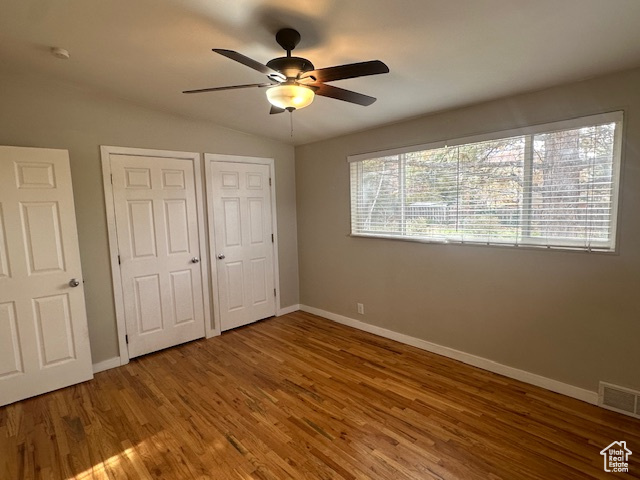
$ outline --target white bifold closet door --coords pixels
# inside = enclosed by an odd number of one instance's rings
[[[205,335],[202,276],[200,258],[200,246],[194,170],[194,162],[188,159],[119,154],[110,156],[118,246],[129,357],[134,357],[199,338]]]
[[[61,150],[1,146],[0,151],[0,406],[93,378],[77,231],[68,152]]]

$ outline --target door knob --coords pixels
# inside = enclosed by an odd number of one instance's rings
[[[194,257],[191,259],[191,263],[198,264],[200,260],[199,257]]]
[[[223,260],[221,259],[225,259],[225,255],[223,254],[219,254],[218,253],[217,258]]]
[[[72,278],[69,282],[69,286],[72,287],[76,287],[80,285],[80,281],[78,279],[74,278]]]

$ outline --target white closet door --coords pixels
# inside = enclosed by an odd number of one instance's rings
[[[129,357],[137,356],[203,337],[205,333],[202,284],[194,170],[194,162],[188,159],[130,155],[110,155],[117,234],[120,259]]]
[[[212,201],[216,257],[211,261],[216,263],[221,330],[226,330],[248,324],[275,314],[275,294],[271,191],[269,184],[269,165],[212,161],[207,189]]]
[[[4,146],[0,148],[0,406],[26,398],[87,380],[93,377],[70,169],[68,151]]]

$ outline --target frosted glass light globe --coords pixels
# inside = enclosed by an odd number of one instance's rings
[[[267,89],[266,94],[269,102],[274,106],[283,109],[298,109],[303,108],[309,105],[313,102],[315,95],[314,91],[310,88],[305,86],[294,84],[285,83]]]

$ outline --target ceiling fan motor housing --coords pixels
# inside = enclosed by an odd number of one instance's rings
[[[266,64],[268,67],[283,74],[288,78],[297,78],[300,73],[311,71],[315,69],[314,65],[307,59],[299,57],[280,57],[271,60]]]

